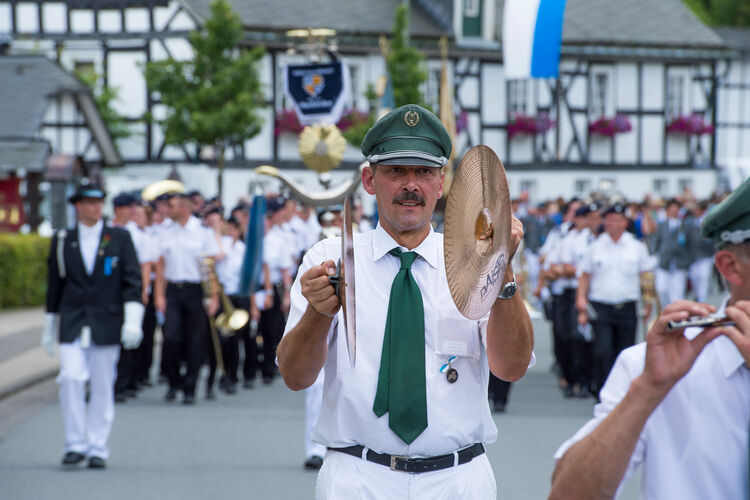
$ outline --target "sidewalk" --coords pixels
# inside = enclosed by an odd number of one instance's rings
[[[43,307],[32,308],[0,312],[0,399],[47,378],[54,376],[59,371],[59,357],[49,357],[40,346],[40,339],[44,318],[44,311]]]

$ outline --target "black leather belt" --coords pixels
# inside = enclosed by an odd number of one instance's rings
[[[393,470],[411,473],[419,473],[435,471],[444,469],[470,462],[474,458],[486,453],[484,447],[480,442],[474,444],[457,452],[457,460],[453,453],[439,456],[423,458],[411,458],[403,456],[384,454],[378,453],[368,449],[366,455],[366,460],[388,467]],[[329,448],[330,450],[345,453],[361,459],[364,448],[361,444],[343,448]]]
[[[202,286],[203,285],[199,282],[179,281],[168,281],[168,286],[170,285],[180,289],[183,288]]]

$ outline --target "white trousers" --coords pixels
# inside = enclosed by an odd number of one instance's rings
[[[316,487],[316,500],[390,500],[395,499],[408,500],[493,500],[497,498],[496,481],[486,454],[477,457],[468,463],[437,471],[416,474],[394,471],[387,467],[343,453],[329,450],[325,456],[323,465],[318,475]]]
[[[707,302],[710,288],[711,277],[714,265],[714,257],[705,257],[694,262],[688,269],[688,275],[692,285],[697,301],[703,303]]]
[[[662,310],[668,305],[678,300],[682,300],[685,298],[687,270],[666,270],[658,268],[655,271],[655,286],[661,305]]]
[[[106,444],[111,431],[115,413],[114,402],[114,385],[120,346],[96,346],[92,344],[89,348],[83,350],[78,339],[73,343],[60,343],[60,356],[61,368],[57,381],[59,385],[59,396],[65,430],[65,443],[64,452],[76,452],[89,456],[95,456],[107,459],[110,455]],[[87,408],[85,397],[85,383],[90,380],[90,400]]]
[[[321,411],[324,376],[324,370],[321,370],[318,377],[314,383],[305,390],[305,453],[308,458],[314,455],[322,457],[326,454],[326,447],[318,443],[311,441],[312,433]]]

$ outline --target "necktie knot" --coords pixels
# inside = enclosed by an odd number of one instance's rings
[[[417,253],[412,251],[408,252],[404,252],[399,248],[395,248],[388,253],[400,258],[401,264],[400,270],[410,270],[413,263],[418,255]]]

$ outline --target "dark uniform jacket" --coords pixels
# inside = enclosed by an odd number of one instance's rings
[[[60,313],[60,343],[71,343],[79,336],[83,326],[88,325],[91,329],[91,341],[97,345],[114,345],[120,343],[123,314],[123,303],[131,301],[141,302],[141,274],[134,247],[129,233],[122,229],[103,226],[93,273],[88,276],[79,246],[77,229],[67,230],[63,246],[63,255],[66,277],[61,279],[58,264],[58,244],[59,232],[52,238],[51,249],[48,261],[49,274],[46,307],[47,312]]]

